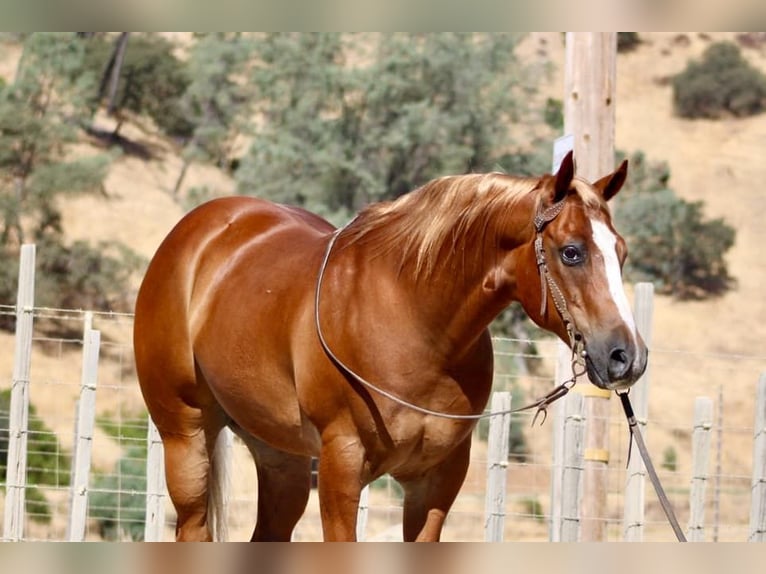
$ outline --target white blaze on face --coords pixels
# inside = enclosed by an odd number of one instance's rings
[[[590,219],[594,243],[602,253],[605,266],[605,272],[611,296],[621,316],[631,332],[634,339],[636,339],[636,328],[632,312],[624,289],[619,261],[616,248],[617,238],[607,225],[600,221]]]

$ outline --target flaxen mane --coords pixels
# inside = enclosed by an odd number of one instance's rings
[[[364,209],[343,234],[348,243],[365,242],[376,256],[394,252],[401,255],[401,268],[413,263],[416,276],[431,276],[444,249],[455,249],[460,242],[476,238],[475,245],[495,245],[494,241],[484,241],[488,234],[497,234],[513,209],[521,200],[537,189],[540,178],[515,177],[495,172],[484,174],[474,174],[442,177],[431,181],[416,190],[393,201],[374,204]],[[585,203],[592,205],[599,200],[591,187],[581,180],[575,179],[573,184]]]

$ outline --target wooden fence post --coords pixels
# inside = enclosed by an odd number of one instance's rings
[[[585,422],[583,414],[584,410],[584,398],[582,394],[576,393],[569,393],[565,399],[564,450],[562,481],[561,542],[576,542],[581,540],[581,526],[580,509],[582,486],[585,466],[584,461],[584,446]]]
[[[552,458],[551,481],[551,498],[549,540],[555,542],[561,542],[562,516],[563,504],[562,500],[564,459],[565,455],[564,448],[564,432],[566,420],[566,405],[569,395],[552,404],[553,417],[552,424]],[[572,377],[571,356],[571,350],[562,341],[558,341],[556,346],[557,350],[557,357],[555,379],[555,384],[559,385]]]
[[[511,416],[509,412],[511,407],[511,394],[507,392],[497,392],[492,395],[491,412],[504,414],[492,416],[489,421],[489,430],[487,448],[487,489],[485,501],[485,542],[502,542],[504,538],[506,490],[506,483],[509,449]]]
[[[3,538],[9,541],[22,540],[24,531],[29,401],[29,383],[33,326],[34,289],[35,271],[35,245],[24,244],[21,249],[16,314],[15,347],[10,404],[8,450]]]
[[[144,542],[162,542],[165,518],[165,509],[164,505],[166,493],[163,446],[160,435],[153,421],[149,418],[147,426],[147,461],[146,474],[147,478],[146,489],[146,509],[144,535]]]
[[[645,483],[646,471],[642,458],[634,451],[628,464],[625,491],[623,526],[623,540],[638,542],[643,541],[643,533],[645,502]],[[647,347],[651,350],[654,286],[650,283],[642,282],[635,285],[634,302],[634,315],[637,329]],[[648,400],[650,377],[650,364],[648,364],[644,373],[631,389],[631,400],[639,429],[646,440],[646,425],[648,417]]]
[[[705,503],[706,485],[708,476],[713,408],[712,400],[707,397],[698,397],[695,402],[694,425],[692,440],[692,475],[690,493],[690,515],[686,538],[691,542],[704,542]]]
[[[753,467],[751,485],[751,505],[748,542],[766,542],[766,372],[759,377],[756,395],[754,430],[753,461]]]
[[[77,411],[70,491],[70,510],[67,529],[67,540],[71,542],[83,541],[85,537],[89,489],[89,480],[94,429],[100,341],[100,331],[91,329],[92,314],[88,313],[90,320],[86,317],[83,339],[83,358],[80,395],[77,405]]]
[[[367,484],[362,490],[360,494],[360,499],[358,508],[356,533],[357,541],[362,542],[366,540],[367,532],[367,526],[369,510],[369,492],[370,488]]]

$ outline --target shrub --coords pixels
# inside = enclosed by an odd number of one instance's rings
[[[520,501],[521,510],[522,514],[539,522],[545,521],[545,516],[543,506],[539,499],[537,497],[529,496],[521,499]]]
[[[92,244],[79,240],[67,245],[60,234],[44,232],[36,237],[36,301],[37,306],[77,309],[89,309],[120,312],[131,311],[133,304],[133,292],[129,287],[134,277],[145,264],[145,260],[120,242],[102,241]],[[18,249],[0,246],[0,301],[15,301],[18,281]],[[67,334],[67,325],[56,321],[47,321],[40,326],[44,331]],[[15,323],[15,316],[0,316],[0,329],[13,330]]]
[[[766,106],[766,76],[749,64],[741,54],[739,47],[729,42],[720,42],[711,45],[706,51],[701,61],[690,61],[685,70],[673,78],[673,98],[675,110],[679,116],[687,118],[719,118],[728,114],[740,117],[752,115],[762,112]]]
[[[660,293],[670,294],[681,299],[699,299],[721,294],[730,289],[734,282],[728,271],[725,255],[734,243],[737,232],[722,219],[706,219],[704,215],[704,202],[690,202],[678,197],[667,185],[670,175],[666,164],[649,165],[639,151],[631,160],[632,169],[626,191],[622,195],[615,214],[616,225],[626,240],[630,254],[625,267],[626,278],[631,281],[651,281]]]
[[[670,471],[676,471],[678,466],[678,458],[676,450],[673,446],[667,446],[663,452],[663,459],[661,464],[662,468],[664,468]]]
[[[562,100],[548,97],[546,101],[543,112],[544,120],[547,125],[558,132],[563,131],[564,125],[564,112]]]
[[[370,484],[370,489],[378,491],[385,491],[386,495],[393,501],[400,501],[404,499],[404,489],[394,478],[388,475],[385,475],[380,477],[371,483]]]
[[[127,445],[113,473],[97,473],[90,495],[89,506],[90,517],[96,519],[100,535],[107,540],[117,540],[125,538],[135,541],[143,541],[146,509],[146,465],[147,451],[146,446],[147,424],[147,416],[144,413],[129,417],[130,423],[116,423],[112,418],[100,418],[97,422],[101,429],[122,445]]]
[[[617,49],[620,53],[634,50],[640,45],[641,41],[639,34],[636,32],[617,32]]]
[[[98,474],[89,498],[90,516],[96,519],[101,537],[107,540],[119,540],[126,537],[134,541],[142,541],[144,536],[146,505],[146,448],[134,446],[127,449],[119,461],[113,474]]]
[[[54,433],[37,414],[34,406],[30,404],[28,422],[27,469],[26,511],[32,520],[46,524],[51,520],[50,508],[44,493],[39,487],[65,487],[69,484],[71,459],[62,449]],[[5,477],[7,464],[10,402],[11,393],[10,388],[0,392],[0,477]]]

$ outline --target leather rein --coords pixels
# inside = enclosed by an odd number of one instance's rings
[[[549,271],[543,244],[543,232],[546,226],[560,214],[565,204],[565,198],[544,209],[540,205],[533,221],[536,233],[534,246],[541,287],[541,316],[545,316],[549,291],[553,303],[565,326],[572,351],[571,364],[573,373],[571,377],[534,402],[519,408],[468,415],[453,414],[433,410],[414,404],[391,393],[364,379],[339,359],[329,347],[322,331],[320,317],[320,298],[323,279],[334,246],[341,233],[351,222],[335,231],[328,243],[318,276],[315,293],[315,325],[320,343],[327,356],[339,370],[366,388],[403,406],[420,413],[452,420],[473,420],[516,413],[537,408],[531,424],[534,425],[539,415],[543,414],[541,425],[545,422],[549,405],[566,395],[586,371],[585,364],[586,353],[582,335],[577,329],[573,318],[568,310],[565,297]],[[666,516],[679,542],[687,541],[659,479],[640,431],[628,395],[629,390],[615,392],[619,397],[625,413],[632,439],[636,442],[647,472]],[[632,450],[629,446],[628,461]]]

